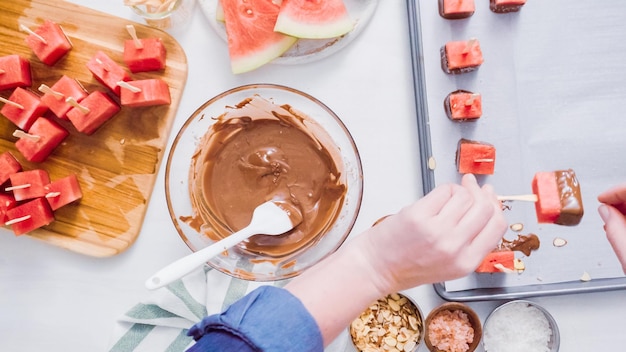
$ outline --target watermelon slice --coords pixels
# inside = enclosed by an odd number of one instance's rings
[[[285,52],[296,42],[297,38],[273,31],[274,29],[280,8],[273,0],[220,0],[224,13],[225,24],[232,72],[236,74],[247,72],[255,69],[267,63],[280,56]]]
[[[352,30],[355,25],[355,21],[350,18],[343,0],[283,0],[274,30],[294,37],[312,39],[319,39],[339,37],[346,34]]]

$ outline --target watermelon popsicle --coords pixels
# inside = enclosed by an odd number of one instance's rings
[[[584,214],[580,186],[575,173],[572,169],[547,172],[537,172],[532,181],[532,189],[537,198],[535,205],[538,223],[553,223],[561,225],[572,226],[579,224]]]

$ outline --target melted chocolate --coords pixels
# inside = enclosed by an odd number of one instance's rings
[[[555,222],[561,225],[566,225],[570,226],[579,224],[583,216],[584,212],[579,184],[574,171],[571,169],[563,170],[555,171],[555,175],[557,183],[561,204],[561,211],[558,218]]]
[[[518,235],[517,239],[510,241],[503,238],[499,249],[515,251],[519,251],[523,253],[528,257],[532,251],[539,249],[540,245],[540,241],[537,235],[533,234],[527,235]]]
[[[287,201],[296,206],[302,214],[302,222],[292,230],[280,236],[255,235],[241,245],[244,250],[274,258],[281,258],[299,252],[316,242],[334,222],[339,215],[347,187],[341,180],[342,164],[339,151],[329,143],[330,139],[313,121],[285,105],[279,106],[256,96],[242,102],[218,118],[205,135],[192,161],[190,184],[193,205],[196,214],[190,223],[203,223],[200,227],[205,234],[216,241],[248,225],[254,208],[267,200]]]

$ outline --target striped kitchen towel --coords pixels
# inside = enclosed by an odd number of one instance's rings
[[[187,335],[187,330],[205,316],[218,313],[222,311],[235,301],[262,285],[272,284],[278,286],[283,286],[287,281],[268,283],[256,282],[236,279],[212,269],[207,265],[164,287],[151,292],[148,296],[125,313],[122,317],[117,320],[114,328],[110,352],[153,352],[158,351],[175,352],[184,351],[194,343],[193,339]]]

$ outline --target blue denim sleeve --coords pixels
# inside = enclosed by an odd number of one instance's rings
[[[196,342],[187,352],[228,351],[241,351],[286,352],[290,351],[307,352],[323,352],[323,339],[317,323],[306,309],[299,299],[286,290],[272,286],[261,286],[233,304],[223,313],[206,317],[189,330],[188,335],[192,336]]]

